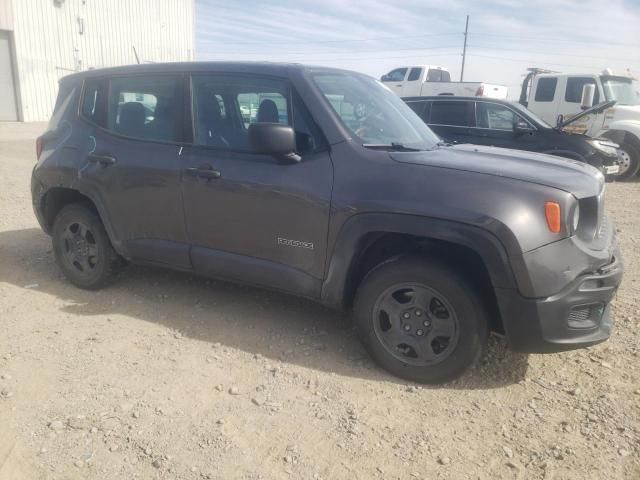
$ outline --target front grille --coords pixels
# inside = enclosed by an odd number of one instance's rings
[[[602,317],[604,307],[601,303],[597,304],[577,306],[572,308],[567,318],[567,323],[570,328],[579,329],[588,329],[597,327]]]

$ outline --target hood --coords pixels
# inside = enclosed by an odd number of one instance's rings
[[[616,101],[613,100],[601,103],[583,111],[561,122],[556,128],[561,129],[574,122],[587,116],[591,114],[598,114],[615,105]]]
[[[538,184],[562,190],[572,194],[578,198],[583,198],[599,195],[604,185],[604,177],[597,169],[583,162],[548,155],[501,148],[470,145],[456,145],[423,152],[391,152],[390,155],[393,160],[404,163],[451,169],[496,176]]]
[[[640,122],[640,105],[624,105],[618,104],[614,107],[609,109],[606,113],[606,119],[614,121],[628,120],[632,120]]]

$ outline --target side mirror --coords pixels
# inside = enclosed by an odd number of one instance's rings
[[[561,127],[564,121],[564,116],[561,114],[560,113],[557,117],[556,122],[556,127],[559,128]]]
[[[382,74],[381,81],[384,82],[389,81],[389,75],[387,74],[383,75]]]
[[[581,99],[581,109],[584,110],[591,108],[593,104],[595,93],[595,88],[596,88],[594,84],[585,84],[583,87]]]
[[[516,119],[514,122],[513,126],[513,130],[515,135],[520,135],[533,132],[533,130],[531,126],[525,121],[521,119]]]
[[[301,157],[296,152],[296,138],[294,129],[291,126],[277,123],[258,122],[249,125],[248,132],[248,141],[251,148],[255,153],[269,154],[275,157],[284,163],[297,163],[301,161]]]

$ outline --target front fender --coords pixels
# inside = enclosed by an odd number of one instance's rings
[[[640,122],[633,120],[617,120],[605,125],[608,128],[604,128],[597,136],[604,136],[620,143],[623,141],[625,134],[630,134],[634,136],[637,142],[640,142]]]
[[[381,232],[388,233],[399,233],[448,242],[469,248],[478,254],[484,263],[494,288],[517,288],[515,278],[517,274],[519,282],[530,282],[522,257],[518,256],[510,261],[505,246],[495,235],[481,228],[457,222],[405,214],[365,213],[352,216],[341,228],[334,246],[322,287],[321,298],[322,303],[333,308],[344,308],[348,276],[354,259],[364,246],[363,241],[368,234]]]

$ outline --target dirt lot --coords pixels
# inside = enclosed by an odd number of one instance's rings
[[[0,451],[0,479],[226,479],[230,478],[361,479],[494,479],[640,479],[639,251],[640,225],[640,183],[608,186],[608,207],[617,224],[627,267],[626,277],[616,300],[617,329],[609,342],[586,350],[546,356],[527,356],[510,353],[502,341],[492,339],[489,357],[461,380],[439,388],[425,388],[394,379],[374,366],[358,343],[348,319],[305,300],[159,270],[130,266],[113,287],[92,294],[69,285],[55,266],[49,238],[39,230],[30,205],[29,179],[34,160],[34,138],[43,125],[0,124]]]

